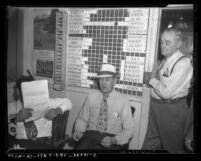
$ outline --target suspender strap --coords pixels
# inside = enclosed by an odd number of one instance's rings
[[[172,68],[170,74],[171,75],[175,66],[179,60],[180,60],[185,57],[187,56],[181,56],[175,63]]]

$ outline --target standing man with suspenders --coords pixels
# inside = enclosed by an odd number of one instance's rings
[[[184,132],[186,121],[189,111],[186,99],[190,85],[191,78],[193,73],[193,68],[191,64],[190,59],[183,55],[183,53],[178,49],[182,45],[181,32],[173,28],[168,28],[162,33],[161,38],[161,51],[164,58],[162,62],[157,69],[153,71],[152,75],[149,80],[149,84],[151,88],[151,97],[149,114],[149,118],[146,136],[142,148],[144,150],[166,150],[171,153],[184,153]]]

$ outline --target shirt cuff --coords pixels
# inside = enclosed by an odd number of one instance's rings
[[[117,146],[118,145],[123,145],[128,143],[129,141],[129,139],[124,138],[126,137],[123,138],[117,135],[118,136],[115,136]]]
[[[75,126],[75,131],[85,132],[86,130],[86,123],[82,120],[78,118],[76,121]]]
[[[56,109],[57,114],[61,114],[59,115],[63,114],[62,109],[59,107],[57,108]]]
[[[151,78],[149,82],[149,85],[154,86],[154,84],[159,80],[155,78]]]
[[[72,108],[72,104],[70,100],[67,99],[63,99],[61,103],[58,107],[62,110],[62,114],[66,111],[71,109]]]

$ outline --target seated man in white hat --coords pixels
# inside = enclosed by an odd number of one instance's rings
[[[117,92],[114,88],[116,81],[117,74],[116,69],[113,65],[107,64],[103,64],[97,77],[99,82],[100,91],[89,94],[85,102],[84,103],[82,108],[75,123],[73,135],[74,140],[79,141],[78,145],[76,149],[113,149],[118,150],[125,148],[124,144],[125,145],[128,143],[132,136],[133,127],[133,123],[131,109],[129,102],[125,96]]]

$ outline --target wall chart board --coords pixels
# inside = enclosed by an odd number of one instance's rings
[[[149,22],[149,8],[105,8],[95,9],[89,8],[91,9],[69,9],[68,14],[67,42],[66,69],[66,85],[69,86],[83,87],[95,89],[98,85],[91,79],[98,73],[101,63],[110,63],[115,66],[120,76],[115,87],[115,89],[121,93],[138,96],[142,96],[143,77],[146,53],[148,26]]]

